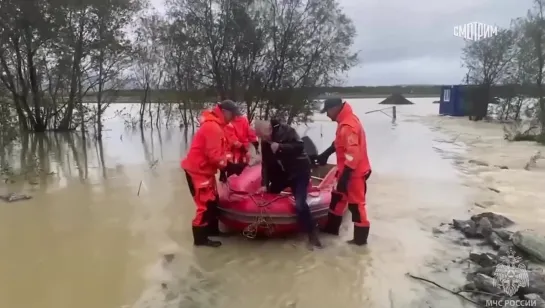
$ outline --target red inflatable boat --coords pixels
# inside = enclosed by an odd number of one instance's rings
[[[232,175],[226,183],[218,183],[218,190],[220,198],[220,221],[231,231],[241,232],[248,237],[253,238],[259,235],[275,236],[298,232],[296,216],[294,205],[294,198],[288,189],[280,194],[256,193],[261,188],[261,164],[254,166],[247,167],[240,176]],[[312,213],[318,224],[322,225],[326,223],[331,196],[331,192],[335,184],[335,178],[336,166],[327,166],[312,173],[319,175],[324,173],[324,177],[313,176],[309,190],[307,200]]]

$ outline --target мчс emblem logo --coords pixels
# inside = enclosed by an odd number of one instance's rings
[[[497,265],[494,274],[494,285],[502,289],[507,295],[512,296],[522,287],[529,287],[529,276],[526,267],[522,262],[522,258],[515,255],[514,251],[510,248],[508,255],[500,258],[501,263]]]

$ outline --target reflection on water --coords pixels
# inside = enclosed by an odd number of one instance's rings
[[[372,224],[369,248],[353,248],[343,242],[351,237],[351,225],[347,219],[340,238],[324,236],[325,250],[309,253],[302,239],[248,241],[240,237],[228,238],[219,250],[194,249],[191,244],[190,222],[194,209],[178,164],[192,137],[193,131],[176,128],[135,131],[124,130],[123,123],[109,120],[102,143],[74,134],[48,134],[23,136],[21,144],[5,150],[0,158],[2,164],[21,171],[9,177],[10,181],[0,188],[0,192],[22,192],[33,196],[33,200],[0,205],[0,250],[4,253],[0,263],[0,307],[80,308],[149,307],[265,307],[389,307],[394,306],[423,307],[423,300],[446,307],[460,307],[458,300],[428,293],[423,286],[405,278],[405,271],[430,272],[425,267],[444,257],[456,255],[456,251],[449,252],[449,245],[431,237],[431,229],[439,222],[465,213],[464,191],[449,161],[443,160],[433,148],[435,134],[414,121],[407,121],[410,115],[436,112],[431,99],[414,100],[416,105],[398,107],[398,121],[393,126],[390,119],[378,113],[365,115],[366,111],[377,109],[378,99],[352,101],[366,128],[371,161],[374,171],[369,184],[368,206]],[[308,134],[322,150],[332,143],[336,124],[317,114],[315,123],[300,128],[300,134]],[[161,264],[160,250],[175,242],[180,249],[172,264]]]

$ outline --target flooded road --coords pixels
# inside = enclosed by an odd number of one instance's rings
[[[15,169],[22,167],[27,173],[13,178],[14,182],[0,185],[0,193],[20,192],[32,195],[34,199],[15,203],[0,203],[0,249],[4,255],[0,262],[0,307],[28,308],[209,307],[271,308],[284,307],[435,307],[461,307],[460,300],[404,277],[406,272],[425,274],[440,271],[440,264],[461,254],[453,244],[433,237],[431,230],[440,222],[465,215],[468,207],[467,192],[450,161],[442,158],[437,149],[443,145],[434,141],[438,134],[413,120],[409,116],[436,113],[438,107],[430,99],[412,99],[415,105],[398,107],[398,120],[394,125],[385,114],[364,112],[383,107],[377,99],[352,100],[352,105],[365,125],[373,173],[369,183],[368,202],[371,229],[368,248],[349,247],[343,241],[352,237],[352,227],[348,218],[343,225],[341,239],[323,235],[325,250],[309,252],[302,237],[285,240],[250,241],[240,237],[228,238],[220,249],[193,249],[190,224],[194,209],[179,162],[192,135],[177,128],[142,132],[125,131],[120,120],[113,117],[114,109],[122,106],[113,105],[102,143],[82,139],[76,135],[54,134],[24,138],[21,147],[11,148],[11,155],[1,157]],[[319,114],[309,128],[301,127],[300,132],[306,132],[322,150],[332,143],[336,125]],[[162,264],[161,254],[175,251],[177,255],[171,264]]]

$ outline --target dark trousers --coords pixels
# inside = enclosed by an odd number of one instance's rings
[[[316,225],[313,218],[309,207],[307,201],[308,187],[310,180],[310,173],[305,173],[297,174],[290,182],[290,187],[295,200],[295,206],[298,222],[300,226],[304,232],[309,232],[313,231]]]

